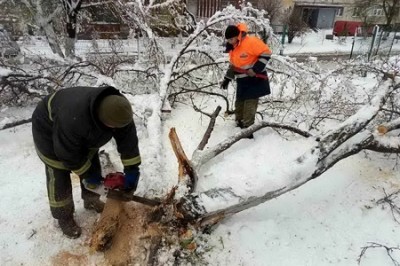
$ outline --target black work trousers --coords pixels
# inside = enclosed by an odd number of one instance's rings
[[[62,169],[58,169],[45,164],[47,183],[48,198],[51,212],[53,217],[56,219],[67,219],[73,216],[74,210],[74,204],[72,190],[71,171]],[[88,171],[90,175],[101,176],[101,168],[99,159],[98,155],[94,155],[91,161],[91,166]],[[86,189],[82,183],[82,179],[80,176],[81,197],[84,201],[95,198],[99,198],[99,195]]]

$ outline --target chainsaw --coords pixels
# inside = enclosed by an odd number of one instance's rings
[[[106,193],[107,198],[109,198],[125,202],[132,201],[144,204],[150,206],[157,206],[161,204],[160,200],[153,199],[149,199],[135,195],[134,196],[132,192],[128,192],[124,190],[125,176],[122,172],[117,172],[115,173],[111,173],[106,176],[103,183]]]

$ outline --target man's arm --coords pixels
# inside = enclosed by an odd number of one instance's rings
[[[115,132],[113,136],[116,141],[117,145],[117,149],[121,156],[121,160],[124,167],[134,165],[139,165],[141,162],[140,154],[138,144],[138,139],[135,126],[133,122],[124,127],[115,129]]]
[[[140,173],[139,165],[141,164],[141,159],[138,144],[138,139],[136,130],[135,126],[133,122],[132,122],[123,128],[116,129],[114,135],[117,145],[118,152],[121,154],[121,161],[124,167],[125,181],[124,188],[128,191],[134,192],[136,189],[139,181]]]
[[[258,60],[255,63],[252,68],[255,73],[260,73],[264,71],[269,60],[270,60],[272,52],[268,46],[261,40],[257,38],[255,39],[254,40],[254,45],[252,45],[252,53],[257,56],[258,56]]]

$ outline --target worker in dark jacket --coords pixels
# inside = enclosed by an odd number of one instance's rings
[[[230,62],[230,66],[221,85],[221,89],[227,89],[230,81],[236,78],[237,86],[235,109],[235,119],[238,126],[242,128],[248,127],[254,123],[258,104],[258,98],[270,94],[270,88],[268,78],[266,71],[266,65],[271,56],[271,49],[261,40],[254,36],[247,36],[247,28],[245,24],[241,23],[237,25],[229,25],[225,32],[225,37],[227,41],[227,48],[226,52],[229,52]]]
[[[32,129],[34,141],[38,155],[45,165],[47,181],[48,198],[52,215],[58,222],[64,234],[72,239],[80,236],[81,230],[73,218],[74,208],[70,175],[71,171],[80,177],[81,187],[81,195],[85,208],[100,212],[104,209],[104,205],[99,194],[92,192],[101,187],[103,181],[98,153],[99,148],[107,143],[111,138],[115,139],[124,169],[125,175],[125,190],[131,193],[135,192],[139,179],[139,165],[141,161],[138,146],[138,140],[133,118],[132,108],[129,102],[119,91],[112,87],[74,87],[58,91],[44,98],[37,106],[32,116]]]

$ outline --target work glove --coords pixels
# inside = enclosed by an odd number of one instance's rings
[[[124,172],[125,176],[124,185],[124,189],[125,191],[133,193],[137,188],[139,180],[140,174],[139,167],[137,165],[133,166],[125,167]]]
[[[225,79],[221,82],[221,86],[220,84],[221,89],[226,90],[228,89],[228,87],[230,80],[227,78],[223,78]]]
[[[103,184],[104,180],[102,176],[97,174],[87,172],[80,176],[82,183],[86,189],[97,194],[101,196],[104,195],[106,191]]]

